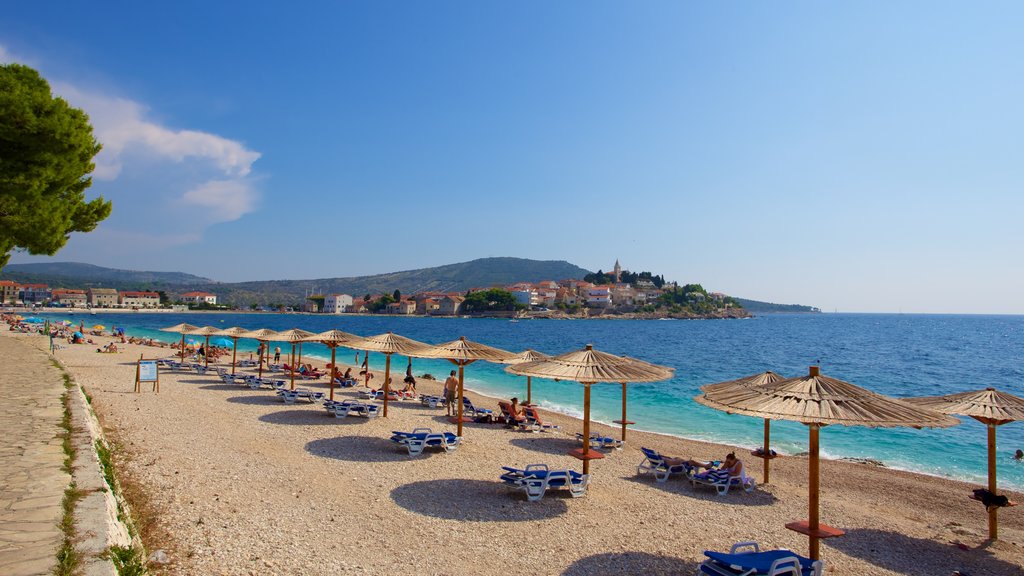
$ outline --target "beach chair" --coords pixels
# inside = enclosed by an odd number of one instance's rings
[[[450,432],[435,433],[429,428],[417,428],[410,432],[402,432],[394,431],[391,440],[403,446],[407,449],[410,456],[421,455],[426,447],[431,447],[443,448],[446,452],[453,452],[459,445],[461,438]]]
[[[499,401],[498,404],[506,423],[506,426],[511,427],[525,427],[526,419],[523,415],[512,415],[511,403],[503,401]]]
[[[622,449],[624,442],[621,440],[606,436],[595,435],[591,435],[589,439],[590,447],[596,449]],[[581,441],[583,440],[583,433],[576,433],[576,438]]]
[[[444,398],[439,396],[434,396],[424,395],[420,397],[420,401],[422,405],[435,409],[444,407]]]
[[[551,424],[547,424],[542,421],[538,408],[532,407],[524,407],[524,427],[528,428],[536,432],[543,432],[556,431],[560,430],[560,426]]]
[[[729,553],[705,551],[706,560],[699,566],[698,575],[715,576],[821,576],[823,572],[823,563],[819,560],[815,561],[784,549],[761,551],[757,542],[740,542],[732,546]]]
[[[463,399],[463,413],[468,416],[475,417],[486,415],[493,415],[493,411],[489,409],[479,408],[475,407],[470,399],[464,396]]]
[[[528,501],[536,501],[541,499],[549,488],[567,488],[574,499],[584,496],[589,482],[589,475],[580,473],[570,470],[550,470],[546,464],[532,464],[521,470],[509,467],[503,467],[504,473],[499,477],[503,482],[516,489],[523,490],[526,495]]]
[[[686,463],[682,463],[670,466],[665,462],[665,457],[653,450],[646,448],[640,448],[645,456],[644,460],[637,466],[637,474],[653,473],[657,482],[662,483],[666,482],[673,474],[683,474],[688,477],[693,474],[694,468]]]
[[[745,466],[739,476],[730,477],[728,471],[723,469],[715,469],[690,475],[691,484],[695,487],[699,485],[713,487],[719,496],[727,495],[731,487],[737,487],[741,488],[746,492],[752,492],[756,486],[755,480],[751,477],[747,476]]]

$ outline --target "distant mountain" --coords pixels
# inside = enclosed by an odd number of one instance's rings
[[[735,298],[744,308],[753,314],[774,313],[819,313],[820,309],[815,307],[793,304],[780,304],[763,302],[739,298]]]
[[[54,287],[71,287],[84,288],[93,287],[136,288],[140,286],[166,286],[204,284],[214,283],[214,280],[180,272],[159,272],[126,270],[107,268],[84,263],[66,262],[48,263],[9,264],[2,269],[2,278],[27,283],[44,283]]]
[[[288,304],[300,303],[307,294],[347,293],[357,297],[369,293],[392,293],[396,288],[405,294],[427,291],[464,291],[471,288],[510,284],[521,281],[536,282],[544,280],[580,279],[591,272],[565,261],[543,261],[506,257],[494,257],[435,267],[361,277],[258,281],[234,283],[221,283],[213,280],[179,272],[154,272],[119,270],[78,263],[13,264],[3,268],[2,278],[21,282],[45,283],[53,287],[74,287],[83,288],[103,286],[130,289],[148,288],[166,290],[172,297],[191,290],[205,290],[217,294],[220,302],[238,305],[283,303]]]
[[[502,286],[517,282],[537,282],[543,280],[579,279],[591,272],[565,261],[542,261],[508,257],[494,257],[435,267],[368,276],[303,280],[280,280],[219,284],[214,287],[202,287],[223,296],[222,300],[240,304],[257,303],[261,304],[298,302],[308,293],[322,294],[345,293],[358,297],[366,294],[391,293],[396,289],[407,295],[422,291],[459,292],[478,287]]]

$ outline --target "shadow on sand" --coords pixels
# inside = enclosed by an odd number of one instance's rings
[[[306,451],[315,456],[345,461],[362,462],[406,462],[428,458],[444,453],[428,449],[421,455],[414,458],[409,456],[407,450],[386,438],[366,436],[339,436],[339,437],[319,439],[311,441],[305,445]],[[356,425],[367,420],[357,417],[339,419],[339,422]]]
[[[232,391],[238,391],[243,387],[239,385],[219,384],[210,384],[198,387],[202,390]]]
[[[536,434],[528,433],[522,433],[527,435],[509,440],[509,444],[523,449],[547,454],[558,455],[564,455],[574,449],[581,447],[581,442],[573,438],[562,436],[551,436],[540,433]]]
[[[230,397],[225,400],[228,402],[237,404],[254,405],[259,405],[278,404],[284,406],[284,404],[273,394],[254,394],[251,395]]]
[[[912,576],[950,575],[955,569],[967,574],[1024,575],[1024,567],[997,558],[983,547],[962,550],[952,543],[943,543],[928,539],[916,538],[898,533],[875,529],[851,529],[842,537],[823,541],[823,557],[827,563],[827,548],[832,548],[885,569]]]
[[[274,424],[307,426],[314,425],[335,425],[344,419],[337,419],[332,415],[327,413],[322,407],[315,405],[294,409],[285,409],[262,415],[258,419],[263,422]]]
[[[689,480],[678,476],[674,476],[664,483],[655,482],[653,475],[622,476],[624,480],[637,483],[647,487],[658,489],[672,494],[699,500],[712,501],[731,506],[770,506],[777,500],[773,494],[757,489],[750,493],[745,492],[741,489],[731,489],[727,494],[719,496],[716,490],[708,486],[693,486]]]
[[[497,475],[494,481],[459,479],[450,478],[415,482],[395,488],[391,494],[393,501],[400,506],[412,512],[437,518],[452,520],[491,522],[495,521],[516,522],[528,522],[559,516],[567,511],[568,491],[552,491],[538,502],[527,502],[521,491],[513,492],[497,480]],[[438,498],[442,494],[459,494],[460,498],[458,505],[454,507],[447,498]]]
[[[633,551],[631,552],[597,554],[579,559],[568,567],[561,575],[566,576],[619,575],[627,574],[666,575],[692,574],[697,566],[693,563],[677,558]]]

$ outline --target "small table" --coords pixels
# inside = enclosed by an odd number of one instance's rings
[[[568,452],[569,455],[580,460],[586,461],[605,458],[605,455],[593,449],[585,448],[577,448]]]
[[[837,537],[845,535],[845,531],[841,529],[819,523],[817,530],[810,529],[808,520],[800,520],[785,524],[786,528],[802,534],[822,539]]]

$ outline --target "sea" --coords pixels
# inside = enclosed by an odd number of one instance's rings
[[[669,381],[628,385],[628,418],[636,422],[634,429],[753,448],[762,445],[764,420],[720,412],[695,403],[700,386],[771,370],[788,377],[806,374],[810,365],[819,365],[823,374],[893,397],[941,395],[991,387],[1024,397],[1024,316],[875,314],[768,314],[741,320],[530,320],[286,314],[100,313],[93,315],[42,314],[46,319],[124,328],[126,334],[177,342],[181,336],[158,330],[181,322],[202,326],[285,329],[298,328],[313,332],[338,329],[365,337],[390,331],[432,345],[463,337],[514,352],[530,348],[549,354],[565,353],[592,344],[598,350],[637,358],[675,368],[675,377]],[[943,429],[880,428],[829,426],[821,430],[821,449],[824,457],[878,460],[888,467],[985,484],[987,471],[985,426],[963,417],[959,426]],[[465,369],[465,387],[494,397],[526,397],[526,379],[506,373],[503,366],[476,361]],[[1024,491],[1024,463],[1013,459],[1014,450],[1024,447],[1024,421],[1000,426],[997,433],[999,486]],[[577,383],[532,379],[532,401],[549,410],[582,417],[583,388]],[[592,387],[592,419],[608,423],[621,417],[621,384],[599,384]],[[784,455],[807,451],[807,428],[797,423],[777,421],[772,424],[772,448]],[[453,366],[446,361],[412,359],[414,375],[429,373],[441,380]],[[324,345],[306,343],[302,355],[328,361],[331,353]],[[356,351],[338,348],[338,362],[354,363]],[[242,356],[255,350],[257,341],[239,340],[238,347]],[[395,356],[391,368],[404,373],[408,359]],[[370,366],[382,370],[385,356],[371,353]],[[719,454],[678,454],[709,460]],[[290,345],[280,344],[284,357],[291,353]]]

